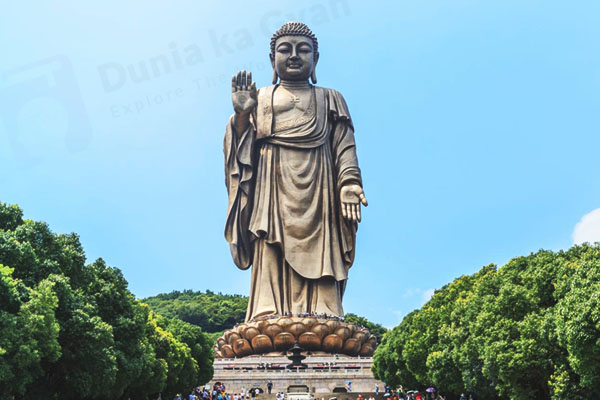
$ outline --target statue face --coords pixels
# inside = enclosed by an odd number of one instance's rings
[[[273,67],[281,79],[286,80],[307,80],[311,74],[315,66],[318,59],[318,53],[314,52],[312,39],[302,36],[283,36],[278,38],[275,44],[275,54],[272,60]]]

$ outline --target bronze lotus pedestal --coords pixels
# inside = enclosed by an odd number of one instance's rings
[[[309,354],[319,356],[341,354],[352,356],[371,357],[377,345],[377,339],[366,328],[334,318],[304,317],[272,317],[238,325],[224,332],[223,336],[218,338],[215,348],[215,358],[238,358],[252,355],[279,356],[283,355],[296,343]]]

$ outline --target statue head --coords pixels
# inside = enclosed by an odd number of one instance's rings
[[[314,34],[305,24],[298,22],[288,22],[276,31],[272,37],[270,44],[270,57],[273,68],[273,83],[276,84],[278,75],[281,79],[288,80],[306,80],[310,77],[314,84],[316,81],[316,76],[315,69],[319,58],[317,37]]]

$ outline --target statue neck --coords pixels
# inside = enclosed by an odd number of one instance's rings
[[[287,89],[298,89],[309,88],[312,86],[308,81],[308,80],[297,81],[293,80],[285,80],[281,79],[280,85]]]

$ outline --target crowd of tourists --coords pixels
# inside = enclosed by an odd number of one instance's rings
[[[410,391],[406,393],[404,392],[393,392],[388,396],[385,397],[392,400],[447,400],[443,396],[435,393],[426,393],[428,392],[423,393],[416,391]],[[370,400],[375,400],[375,398],[371,396]],[[362,400],[360,396],[356,400]]]
[[[254,400],[258,397],[262,390],[255,388],[250,389],[242,388],[239,393],[228,393],[226,390],[226,385],[218,383],[213,385],[212,390],[205,387],[200,387],[194,388],[188,396],[187,400]],[[277,393],[277,399],[284,399],[284,393]],[[174,400],[186,400],[179,393]],[[272,384],[269,380],[267,384],[269,393],[271,392]]]
[[[428,388],[426,391],[422,392],[415,390],[405,390],[402,386],[394,390],[387,385],[384,389],[383,397],[388,400],[446,400],[445,397],[438,393],[436,389],[432,387]],[[359,393],[357,400],[376,400],[372,395],[368,399],[364,399]],[[380,389],[378,385],[375,386],[375,393],[379,398]],[[461,400],[468,400],[465,398],[461,397]]]
[[[247,389],[242,387],[239,393],[228,393],[225,384],[218,384],[213,385],[212,389],[207,387],[198,387],[193,389],[186,399],[179,394],[173,400],[258,400],[262,391],[257,388]],[[395,390],[385,386],[383,393],[380,393],[380,389],[377,385],[375,388],[375,396],[372,394],[364,397],[360,393],[356,400],[379,400],[383,397],[386,400],[446,400],[446,398],[440,394],[433,388],[429,388],[425,391],[421,392],[414,390],[405,390],[401,387]],[[275,396],[277,400],[285,400],[287,396],[282,392],[277,392]],[[271,381],[267,381],[267,390],[270,394],[273,386]],[[470,394],[467,399],[463,393],[459,400],[474,400]],[[348,392],[352,391],[351,386],[348,386]],[[317,400],[313,395],[311,400]]]

